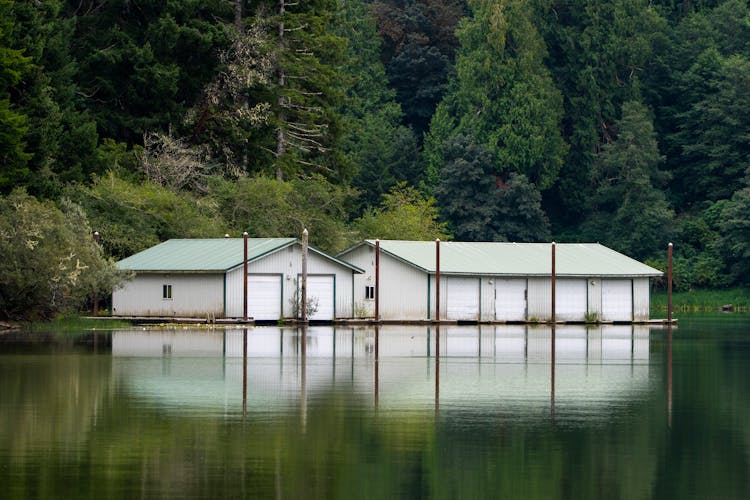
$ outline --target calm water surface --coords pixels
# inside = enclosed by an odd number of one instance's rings
[[[378,330],[311,326],[306,332],[275,328],[195,330],[190,329],[0,335],[0,498],[518,498],[531,499],[750,498],[750,315],[681,316],[680,327],[671,334],[660,328],[620,326],[595,328],[571,327],[546,328],[515,326],[451,327],[383,327]]]

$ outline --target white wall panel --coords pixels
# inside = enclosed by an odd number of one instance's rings
[[[379,275],[380,284],[379,299],[379,312],[382,320],[423,320],[428,319],[427,303],[428,299],[428,278],[426,273],[402,262],[388,255],[381,251],[379,262],[380,266]],[[365,300],[365,286],[375,286],[375,253],[374,248],[364,245],[341,257],[348,262],[364,270],[364,275],[355,275],[355,301],[357,309],[365,307],[370,309],[374,315],[374,301]],[[434,301],[434,290],[432,293]]]
[[[584,279],[569,279],[561,278],[556,280],[556,308],[555,315],[557,321],[584,321],[587,310],[587,281]]]
[[[528,319],[546,321],[551,318],[551,282],[550,278],[535,278],[528,278]]]
[[[633,280],[633,321],[645,321],[649,320],[650,314],[650,282],[648,278],[638,278]]]
[[[124,287],[113,292],[113,315],[130,316],[158,316],[197,317],[204,318],[208,315],[223,317],[223,274],[162,274],[140,273],[133,280],[126,283]],[[172,285],[172,299],[163,299],[163,285]]]
[[[279,320],[282,316],[282,303],[281,296],[283,276],[279,274],[265,274],[261,275],[255,274],[248,274],[248,317],[257,320]]]
[[[526,321],[527,298],[527,284],[526,279],[513,279],[496,278],[495,283],[494,296],[495,320],[500,321]]]
[[[480,297],[480,280],[476,277],[465,277],[449,276],[447,279],[447,301],[446,318],[452,320],[465,320],[476,321],[479,319]]]
[[[628,279],[603,279],[601,289],[602,289],[601,296],[601,319],[605,321],[632,321],[633,302],[632,300],[633,296],[632,281]]]

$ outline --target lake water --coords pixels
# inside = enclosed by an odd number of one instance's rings
[[[95,332],[0,335],[0,498],[459,498],[588,499],[695,498],[750,499],[750,315],[680,315],[680,326],[671,333],[658,326],[558,327],[553,334],[550,328],[515,326],[450,327],[382,327],[378,329],[310,327],[305,334],[292,328],[133,330]]]

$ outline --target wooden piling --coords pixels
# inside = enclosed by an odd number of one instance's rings
[[[243,231],[243,320],[248,322],[248,233]]]
[[[301,261],[302,272],[300,292],[300,312],[301,310],[300,318],[302,322],[307,322],[307,269],[308,247],[308,238],[309,234],[307,229],[305,228],[302,233],[302,263]]]
[[[554,241],[551,244],[551,322],[553,325],[556,321],[556,245]]]
[[[436,321],[440,321],[441,318],[440,313],[440,239],[436,239]]]
[[[379,306],[379,266],[380,248],[380,244],[379,239],[376,239],[375,244],[375,295],[374,297],[375,301],[375,321],[380,321]]]

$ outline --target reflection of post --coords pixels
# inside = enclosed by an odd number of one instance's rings
[[[243,421],[246,417],[247,411],[247,361],[248,357],[247,334],[247,329],[243,329],[243,398],[242,402],[243,410]]]
[[[375,325],[375,351],[374,384],[374,402],[376,411],[378,409],[379,399],[379,329],[378,325]]]
[[[672,325],[671,322],[668,326],[667,353],[667,389],[668,409],[668,425],[671,429],[672,419],[673,400],[672,387]]]
[[[301,382],[300,386],[301,396],[300,400],[301,402],[301,413],[302,427],[303,433],[306,429],[307,413],[307,402],[306,379],[306,341],[303,340],[302,344],[301,359]],[[301,334],[304,339],[307,335],[307,326],[303,325],[301,329]]]
[[[440,328],[439,323],[436,326],[436,334],[435,365],[435,415],[437,418],[439,411],[439,379],[440,371],[439,367],[440,353]]]
[[[555,406],[555,353],[556,348],[555,329],[555,324],[553,321],[552,325],[551,336],[551,384],[550,405],[551,416],[554,420]]]

